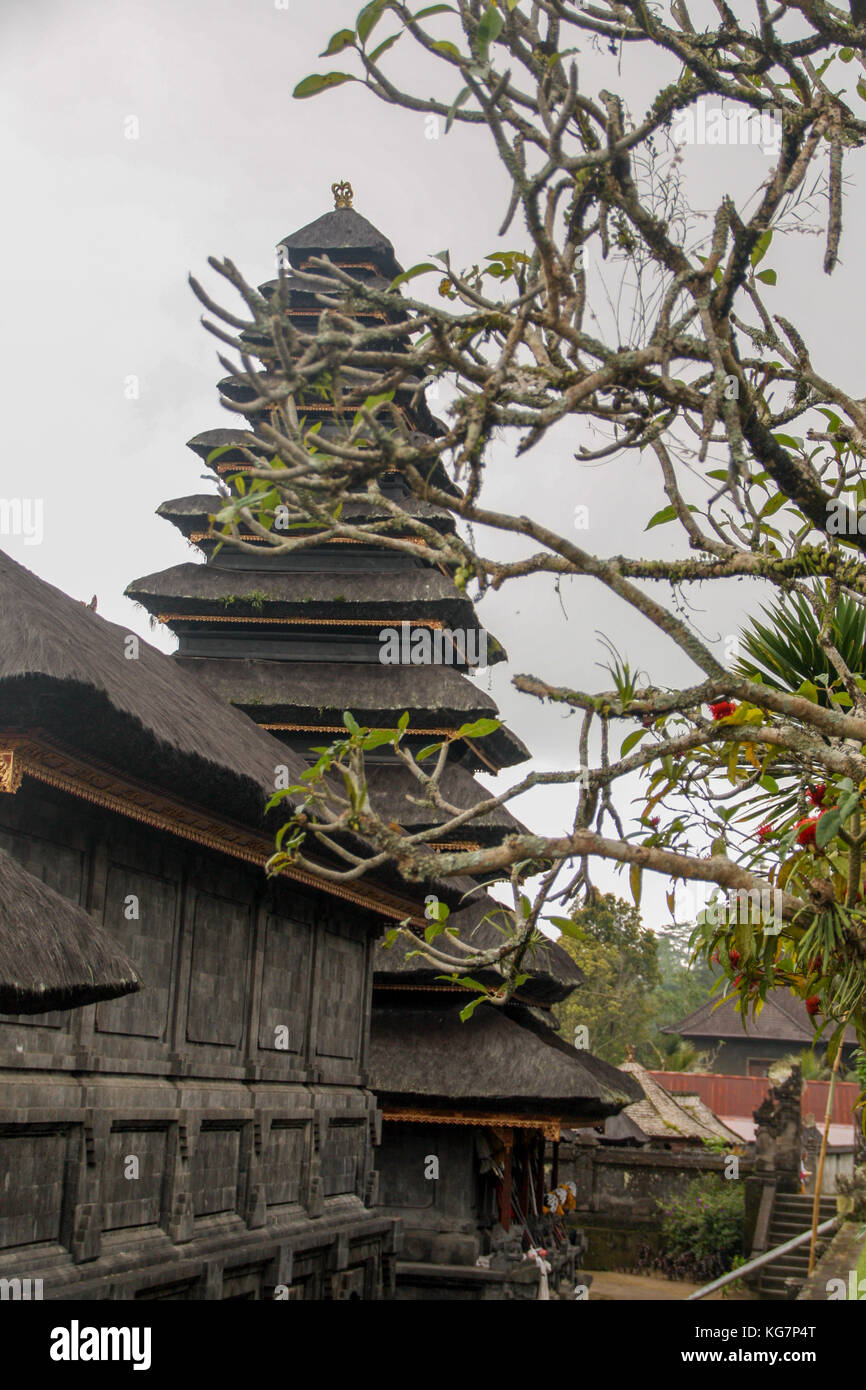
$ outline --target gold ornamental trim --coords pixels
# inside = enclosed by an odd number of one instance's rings
[[[397,1122],[447,1124],[480,1127],[500,1126],[505,1128],[528,1129],[540,1129],[550,1142],[559,1142],[562,1123],[560,1117],[511,1115],[498,1112],[484,1113],[441,1112],[433,1110],[424,1110],[382,1107],[383,1120]]]
[[[335,210],[352,208],[353,202],[353,189],[351,183],[346,180],[341,180],[331,184],[331,191],[334,197],[334,206]]]
[[[278,722],[280,723],[260,723],[259,727],[269,730],[279,730],[297,732],[324,733],[346,733],[346,725],[316,725]],[[415,735],[440,735],[447,736],[455,731],[450,728],[420,728],[410,727],[404,732]]]
[[[6,768],[11,785],[0,790],[19,790],[24,774],[75,797],[154,828],[262,868],[274,852],[271,839],[193,809],[183,803],[135,783],[118,778],[110,769],[79,759],[45,740],[4,733],[0,734],[0,778]],[[398,922],[408,918],[417,926],[425,926],[424,916],[413,914],[409,903],[399,907],[301,869],[288,868],[280,875]]]
[[[20,759],[13,749],[1,749],[0,754],[0,793],[15,794],[20,788],[23,778],[23,767]]]
[[[214,623],[276,624],[298,626],[312,626],[375,627],[380,628],[384,626],[398,627],[405,623],[410,627],[415,628],[441,630],[443,625],[439,620],[408,620],[396,618],[370,619],[335,619],[324,617],[264,617],[240,615],[221,615],[174,613],[157,614],[158,622],[180,621]]]

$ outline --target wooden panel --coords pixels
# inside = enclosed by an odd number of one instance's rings
[[[59,1241],[67,1144],[66,1129],[45,1133],[27,1125],[0,1132],[0,1249],[32,1243]]]
[[[251,931],[249,907],[234,901],[199,892],[195,904],[187,1034],[188,1041],[238,1047],[243,1039],[248,981],[248,963]]]
[[[203,1125],[197,1140],[191,1163],[191,1181],[195,1216],[202,1216],[236,1211],[238,1202],[239,1161],[240,1155],[240,1129],[234,1128]]]
[[[274,1124],[271,1129],[267,1145],[262,1157],[261,1171],[266,1187],[266,1199],[269,1206],[273,1206],[297,1202],[300,1198],[303,1167],[307,1146],[308,1127],[304,1125],[287,1125]]]
[[[322,1188],[325,1197],[356,1192],[364,1144],[364,1126],[357,1124],[333,1124],[329,1126],[321,1157]]]
[[[175,933],[177,886],[168,880],[113,864],[108,873],[103,921],[111,935],[140,971],[143,981],[142,991],[117,1000],[103,1002],[97,1007],[96,1026],[98,1032],[117,1033],[141,1037],[164,1038],[167,1030]],[[137,910],[138,918],[126,915]]]
[[[296,1054],[304,1052],[306,1040],[309,1003],[310,968],[312,953],[311,930],[306,926],[271,914],[267,919],[259,1031],[259,1047],[264,1050],[281,1050]],[[282,1047],[284,1036],[284,1028],[288,1034],[288,1048]]]
[[[78,905],[84,905],[84,856],[82,852],[68,846],[40,838],[0,831],[0,846],[13,856],[27,871]],[[54,1011],[43,1014],[31,1014],[16,1016],[0,1015],[0,1022],[22,1024],[27,1026],[60,1029],[68,1028],[70,1011]]]
[[[358,1056],[363,999],[365,964],[365,946],[361,943],[328,931],[322,934],[321,947],[322,956],[318,980],[318,1018],[316,1044],[317,1055],[352,1060]]]
[[[105,1230],[159,1223],[161,1215],[161,1200],[166,1161],[167,1143],[167,1129],[124,1129],[111,1131],[106,1144],[103,1174],[103,1226]]]

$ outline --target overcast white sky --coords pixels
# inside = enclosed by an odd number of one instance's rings
[[[194,558],[179,534],[153,514],[162,500],[202,490],[201,465],[184,442],[201,430],[234,423],[218,404],[215,383],[223,373],[186,280],[189,270],[208,281],[207,255],[230,255],[254,283],[272,276],[276,241],[331,208],[330,183],[343,177],[354,183],[356,208],[390,237],[404,266],[448,246],[456,265],[470,264],[494,249],[522,244],[519,226],[497,241],[507,185],[481,131],[457,127],[446,137],[427,139],[424,117],[383,107],[356,85],[304,103],[291,100],[292,87],[309,72],[345,64],[317,58],[333,30],[354,22],[360,0],[355,0],[104,0],[2,0],[0,11],[0,125],[5,211],[2,228],[4,434],[0,496],[44,499],[44,540],[35,547],[19,536],[0,537],[0,545],[44,578],[84,601],[97,593],[100,612],[170,650],[171,638],[150,632],[146,617],[122,596],[130,579]],[[569,582],[558,600],[541,578],[487,597],[480,611],[512,658],[488,678],[505,715],[545,766],[574,764],[576,723],[511,691],[509,675],[524,670],[587,688],[602,680],[597,630],[608,634],[657,683],[695,676],[682,658],[590,580]],[[637,458],[588,468],[573,461],[581,437],[569,426],[517,461],[507,440],[498,446],[490,500],[566,528],[577,504],[589,506],[590,529],[578,538],[599,553],[665,554],[674,544],[673,527],[642,534],[647,516],[666,502],[650,464]],[[830,280],[819,270],[823,248],[817,237],[793,237],[767,258],[779,275],[779,303],[810,340],[819,371],[866,395],[861,358],[863,275],[860,251],[864,209],[861,158],[850,161],[842,264]],[[739,198],[757,186],[769,165],[758,149],[704,146],[686,151],[683,169],[693,207],[709,210],[726,190]],[[638,116],[664,77],[627,49],[621,60],[587,53],[579,57],[582,86],[617,88]],[[753,586],[731,584],[723,594],[695,594],[695,619],[704,637],[722,643],[762,597]],[[568,827],[571,796],[539,792],[519,809],[538,830]],[[390,55],[409,83],[428,80],[408,43]],[[666,916],[661,882],[644,897],[649,926]],[[130,377],[139,383],[138,399],[130,399]],[[614,293],[617,269],[604,271]]]

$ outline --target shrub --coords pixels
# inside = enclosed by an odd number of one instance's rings
[[[740,1184],[709,1174],[693,1180],[683,1194],[657,1203],[663,1215],[662,1229],[663,1249],[653,1262],[653,1267],[671,1276],[709,1281],[729,1271],[742,1251],[744,1220],[744,1191]]]

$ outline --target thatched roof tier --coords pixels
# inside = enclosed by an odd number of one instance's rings
[[[782,989],[775,989],[768,994],[761,1012],[756,1016],[745,1017],[736,1011],[734,999],[719,1003],[714,997],[680,1022],[663,1028],[662,1032],[679,1035],[689,1039],[718,1041],[723,1040],[764,1039],[800,1046],[811,1046],[816,1035],[803,1000]],[[845,1042],[856,1043],[856,1032],[849,1026],[845,1034]]]
[[[187,446],[206,463],[210,454],[217,449],[225,449],[226,453],[220,456],[219,463],[233,461],[241,464],[248,463],[243,453],[245,449],[264,457],[271,457],[273,451],[268,451],[249,430],[238,428],[219,428],[202,432],[187,441]]]
[[[370,260],[390,280],[402,272],[402,268],[396,260],[392,243],[372,224],[352,208],[340,208],[329,212],[283,238],[279,244],[288,250],[290,263],[299,268],[314,255],[323,254],[335,261]]]
[[[421,665],[415,666],[356,663],[331,664],[265,660],[180,657],[177,664],[197,676],[218,700],[229,702],[275,732],[300,725],[306,728],[343,727],[343,711],[350,710],[361,725],[369,727],[394,727],[403,711],[411,712],[410,732],[452,729],[482,717],[498,717],[495,703],[487,693],[452,666]],[[503,727],[473,744],[491,767],[512,766],[530,757],[525,745],[510,731]]]
[[[445,813],[429,807],[417,805],[411,798],[419,798],[423,793],[418,783],[401,763],[393,760],[380,764],[367,766],[368,787],[372,804],[386,820],[398,823],[413,834],[441,823]],[[450,842],[486,844],[498,843],[505,834],[520,833],[525,827],[504,807],[458,828],[446,839]],[[489,798],[491,794],[484,788],[458,763],[448,762],[440,780],[440,789],[446,800],[464,811]],[[447,838],[437,836],[436,843]]]
[[[507,1106],[517,1111],[554,1112],[564,1120],[601,1119],[637,1098],[638,1088],[616,1068],[585,1052],[576,1050],[527,1015],[520,1022],[497,1006],[481,1005],[467,1022],[461,1023],[457,1006],[443,1007],[435,1002],[410,1008],[373,1005],[369,1066],[370,1085],[382,1104],[446,1104],[455,1108]]]
[[[195,494],[185,497],[171,499],[158,506],[156,514],[175,525],[187,539],[205,536],[210,530],[210,517],[218,513],[227,500],[218,494]],[[455,528],[454,518],[448,511],[412,497],[408,497],[399,504],[408,517],[419,520],[441,533],[453,532]],[[344,502],[340,520],[349,525],[391,520],[390,513],[367,502]],[[273,554],[265,541],[260,545],[270,567],[279,566],[284,558]],[[258,538],[251,534],[245,538],[258,544]],[[223,558],[232,552],[225,544]],[[221,539],[218,532],[213,537],[214,541]],[[371,537],[371,544],[375,544],[375,537]]]
[[[101,926],[89,913],[25,871],[10,854],[0,848],[0,1014],[34,1014],[84,1005],[129,994],[139,989],[142,983],[133,964],[119,951]]]
[[[124,592],[154,615],[183,614],[222,617],[293,618],[369,622],[391,627],[414,620],[434,623],[452,630],[479,632],[479,624],[472,602],[459,592],[449,577],[427,566],[385,573],[294,572],[270,568],[264,554],[261,569],[243,571],[221,564],[222,555],[207,564],[183,563],[133,581]],[[488,639],[488,660],[503,660],[504,654],[498,644]]]
[[[560,1002],[586,981],[583,973],[572,959],[555,941],[546,939],[529,949],[524,965],[531,978],[520,987],[519,997],[545,1006]],[[388,949],[380,943],[376,949],[374,987],[383,990],[409,986],[418,990],[443,988],[443,969],[412,953],[416,949],[406,938],[400,937]],[[459,939],[475,949],[485,950],[502,945],[502,915],[497,911],[501,906],[491,896],[479,891],[471,879],[452,881],[452,887],[477,890],[468,903],[450,914],[446,925],[457,928]],[[502,979],[494,969],[483,971],[473,968],[472,976],[489,985],[494,985]],[[443,937],[444,949],[448,950],[447,939]]]
[[[288,765],[293,780],[305,768],[302,760],[208,690],[171,658],[45,582],[0,551],[0,727],[20,730],[49,729],[53,740],[192,804],[231,810],[233,819],[260,826],[265,798],[273,792],[275,765]]]

